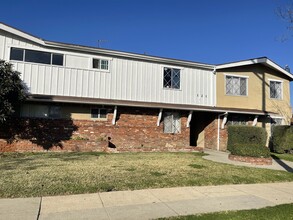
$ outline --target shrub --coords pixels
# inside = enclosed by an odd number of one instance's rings
[[[227,149],[234,155],[244,156],[257,157],[268,157],[270,156],[269,149],[265,146],[266,142],[267,134],[264,128],[260,127],[244,126],[229,126],[228,129],[228,140]]]
[[[293,147],[293,126],[281,125],[277,126],[275,126],[273,132],[272,137],[273,151],[277,153],[285,153],[286,151],[290,151]]]
[[[260,146],[260,145],[256,143],[257,144],[236,144],[233,149],[233,153],[232,151],[231,154],[236,155],[242,156],[257,157],[262,157],[266,158],[270,157],[270,152],[268,147],[264,146]]]

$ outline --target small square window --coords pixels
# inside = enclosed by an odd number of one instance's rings
[[[95,108],[91,109],[91,118],[96,119],[103,118],[107,118],[107,110],[105,109],[104,109]]]
[[[109,70],[109,62],[108,60],[98,59],[93,59],[93,68],[96,69],[105,70]]]
[[[52,54],[52,64],[54,65],[58,65],[63,66],[63,54]]]
[[[180,89],[180,69],[170,68],[164,67],[164,78],[163,87],[165,88]]]
[[[10,56],[10,60],[12,60],[23,61],[24,55],[24,49],[16,48],[11,48]]]

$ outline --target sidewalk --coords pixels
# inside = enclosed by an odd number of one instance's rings
[[[210,154],[202,157],[205,159],[217,162],[230,164],[240,166],[245,166],[250,167],[261,168],[277,170],[281,170],[291,172],[293,172],[293,162],[282,160],[273,159],[273,164],[271,165],[255,165],[248,163],[236,161],[233,161],[228,159],[228,154],[230,154],[226,152],[216,151],[208,149],[204,149],[204,152]]]
[[[278,205],[278,204],[293,203],[293,181],[286,183],[258,184],[212,186],[170,188],[127,191],[108,192],[88,194],[36,198],[0,199],[0,219],[10,220],[11,219],[29,219],[27,220],[38,219],[44,220],[51,219],[100,219],[98,220],[109,219],[115,220],[122,219],[134,220],[152,219],[165,217],[222,211],[233,210],[252,209]]]

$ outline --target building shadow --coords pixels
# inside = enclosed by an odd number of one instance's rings
[[[7,144],[12,144],[24,140],[28,140],[32,143],[37,145],[43,147],[44,150],[48,150],[54,147],[58,147],[63,150],[62,142],[66,140],[70,140],[74,131],[76,131],[78,128],[71,119],[55,119],[33,118],[23,118],[11,117],[6,121],[5,125],[0,127],[0,139],[5,139],[7,142]]]
[[[274,155],[271,155],[271,156],[275,162],[279,164],[281,166],[287,171],[293,173],[293,169],[292,167],[288,165],[278,157]]]

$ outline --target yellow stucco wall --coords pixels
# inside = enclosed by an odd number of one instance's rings
[[[233,108],[254,109],[265,111],[278,113],[278,115],[284,117],[284,123],[289,124],[292,115],[292,111],[290,105],[290,95],[289,80],[282,74],[269,68],[262,65],[250,65],[248,66],[237,67],[218,70],[217,73],[217,102],[216,106],[219,107]],[[226,95],[225,80],[225,75],[230,75],[243,76],[248,77],[248,92],[247,96],[238,96]],[[283,85],[283,96],[281,100],[275,99],[270,98],[269,79],[277,80],[281,80]]]

